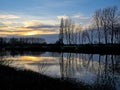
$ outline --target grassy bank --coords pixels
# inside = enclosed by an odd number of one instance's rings
[[[77,84],[74,83],[66,80],[63,80],[55,78],[54,79],[43,75],[39,74],[35,72],[24,70],[25,71],[15,69],[7,66],[0,65],[0,90],[88,90],[89,88],[89,87],[81,83]]]

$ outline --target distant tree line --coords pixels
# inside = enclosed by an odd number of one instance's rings
[[[14,37],[10,38],[4,37],[0,37],[0,46],[5,45],[14,45],[12,46],[17,45],[27,45],[40,44],[46,44],[46,43],[45,39],[41,38],[25,37],[24,39],[23,37],[17,38]]]
[[[83,43],[87,40],[89,44],[93,44],[97,43],[98,44],[102,44],[100,43],[106,44],[110,43],[111,44],[120,43],[120,13],[117,8],[116,6],[112,6],[114,7],[109,7],[97,10],[95,12],[92,18],[92,22],[90,23],[92,23],[89,27],[84,30],[82,29],[82,25],[78,25],[69,18],[65,19],[62,18],[61,20],[59,34],[59,40],[55,43],[63,44],[65,43],[70,45],[73,44],[85,44]],[[93,39],[94,39],[97,38],[97,42],[93,41]]]

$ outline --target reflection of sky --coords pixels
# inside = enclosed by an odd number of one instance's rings
[[[13,61],[12,65],[16,67],[16,66],[20,68],[25,68],[33,70],[39,72],[38,70],[38,66],[42,66],[44,63],[44,66],[49,67],[46,71],[46,74],[53,76],[56,75],[56,76],[60,76],[60,70],[59,61],[60,57],[55,57],[57,56],[55,55],[60,56],[59,54],[51,54],[53,56],[49,56],[50,54],[51,53],[46,53],[44,54],[40,55],[42,56],[31,56],[27,55],[19,56],[10,57],[10,56],[5,59],[8,60],[13,60]],[[80,67],[80,72],[76,71],[76,74],[74,76],[70,75],[70,77],[77,78],[75,77],[79,78],[81,77],[85,79],[86,77],[87,79],[86,73],[87,73],[91,74],[91,78],[92,76],[92,75],[88,70],[87,72],[87,68],[84,67],[86,66],[82,65],[88,62],[87,61],[86,59],[84,63],[82,60],[82,59],[79,60],[79,62],[77,57],[76,61],[77,60],[79,64],[80,65],[79,69]],[[66,57],[64,57],[64,61],[68,62],[67,61],[67,53],[63,55]],[[71,57],[74,58],[74,54],[73,53]],[[97,65],[96,66],[98,65],[96,61],[93,62]],[[90,62],[89,66],[91,67],[92,64]],[[87,82],[89,80],[88,78]]]
[[[15,57],[8,57],[5,59],[10,60],[14,60],[27,61],[32,61],[33,62],[38,61],[49,60],[53,60],[55,58],[53,57],[43,57],[39,56],[41,57],[37,56],[17,56]]]

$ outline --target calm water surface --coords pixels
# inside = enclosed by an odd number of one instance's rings
[[[10,66],[15,67],[19,69],[28,69],[44,74],[48,76],[61,78],[64,79],[69,78],[77,81],[78,82],[82,82],[86,84],[94,86],[96,85],[103,86],[107,86],[114,89],[115,90],[120,90],[120,55],[106,55],[92,54],[88,54],[70,53],[58,53],[42,52],[26,52],[22,53],[16,52],[5,52],[0,54],[1,63],[5,64],[9,64]]]

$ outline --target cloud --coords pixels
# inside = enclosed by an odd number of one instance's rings
[[[86,16],[83,14],[80,13],[73,15],[73,18],[79,22],[80,24],[85,25],[90,23],[91,19],[91,17],[90,16]]]
[[[8,26],[0,26],[0,31],[3,30],[1,31],[5,30],[8,30]]]
[[[60,15],[62,16],[57,16],[58,19],[63,19],[61,18],[65,19],[68,19],[70,17],[66,15]]]
[[[30,27],[43,26],[43,25],[46,26],[44,25],[49,26],[53,26],[57,24],[58,23],[54,20],[43,20],[39,19],[41,20],[28,20],[27,22],[27,20],[23,22],[23,25],[26,27]]]
[[[5,25],[12,25],[14,23],[11,21],[3,21],[2,23]]]
[[[39,28],[50,28],[48,29],[54,28],[58,28],[60,26],[50,25],[37,25],[35,26],[29,26],[28,28],[38,29]]]
[[[20,18],[20,16],[9,14],[0,14],[0,19],[15,19]]]
[[[16,13],[12,14],[5,12],[2,14],[0,14],[0,36],[5,36],[14,35],[12,36],[19,35],[17,36],[21,35],[20,36],[24,35],[22,36],[33,35],[49,34],[54,34],[58,33],[57,26],[56,27],[57,22],[56,24],[57,21],[54,19],[53,18],[51,19],[46,16],[45,17],[41,16],[43,17],[39,16],[35,16],[23,14]]]
[[[41,28],[27,27],[14,27],[4,26],[0,26],[0,36],[13,35],[14,36],[15,35],[22,36],[35,35],[48,34],[57,34],[58,32],[59,31],[55,28]],[[45,25],[45,27],[46,27],[46,26]]]
[[[41,25],[42,23],[38,20],[30,20],[32,21],[27,21],[23,22],[23,23],[25,27],[34,26]]]
[[[1,22],[0,21],[0,26],[4,26],[5,25]]]
[[[78,19],[89,19],[91,17],[88,17],[80,13],[79,13],[75,15],[74,14],[73,18]]]

